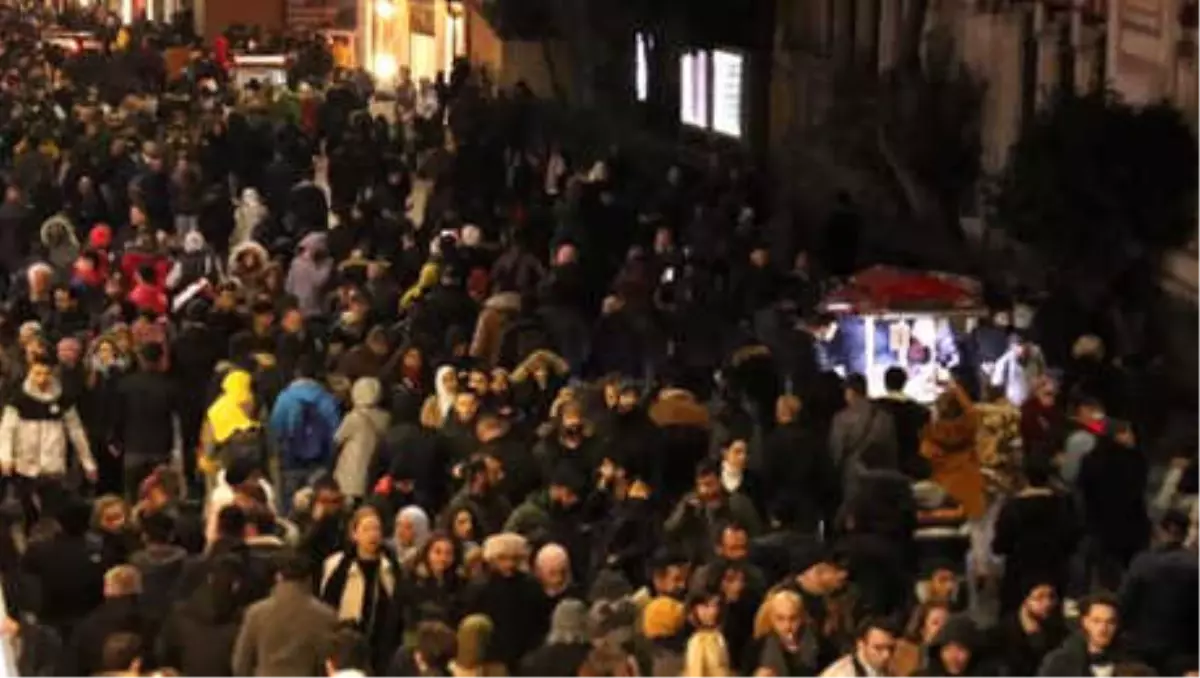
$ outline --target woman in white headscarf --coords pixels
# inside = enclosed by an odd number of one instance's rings
[[[393,545],[398,561],[406,567],[413,565],[412,561],[420,554],[428,540],[431,532],[429,515],[420,506],[410,505],[402,509],[397,513],[394,526]]]
[[[421,418],[422,424],[428,428],[441,428],[452,408],[459,389],[457,371],[452,365],[442,365],[435,372],[435,394],[428,397],[422,407]]]

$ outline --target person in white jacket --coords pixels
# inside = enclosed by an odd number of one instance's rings
[[[94,483],[97,478],[97,469],[82,422],[73,404],[64,400],[61,387],[48,357],[30,366],[28,375],[19,391],[14,394],[0,416],[0,473],[12,477],[28,526],[39,516],[38,505],[44,506],[64,492],[62,484],[68,468],[68,447],[73,446],[88,480]]]

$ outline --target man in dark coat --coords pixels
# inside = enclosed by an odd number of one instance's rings
[[[785,395],[778,398],[775,411],[776,426],[766,437],[764,445],[764,478],[767,488],[768,516],[772,523],[777,521],[780,527],[804,534],[815,534],[820,521],[832,515],[840,488],[827,449],[827,443],[801,420],[801,401],[793,396]]]
[[[55,629],[61,638],[70,638],[72,629],[81,618],[102,601],[103,573],[99,566],[99,553],[90,546],[86,538],[91,508],[83,501],[71,501],[56,516],[62,531],[49,540],[32,542],[22,558],[21,565],[23,571],[36,581],[41,598],[40,619]]]
[[[1032,456],[1026,462],[1025,473],[1028,485],[1002,507],[996,521],[992,542],[992,552],[1007,559],[1001,587],[1001,611],[1015,611],[1024,599],[1022,589],[1026,582],[1037,580],[1052,583],[1056,591],[1064,591],[1068,581],[1068,568],[1081,534],[1078,516],[1071,498],[1058,493],[1049,487],[1051,470],[1048,461]]]
[[[19,269],[25,257],[33,230],[32,216],[25,204],[23,196],[19,188],[15,186],[9,186],[5,192],[4,204],[0,206],[0,269],[0,273],[5,280]]]
[[[1116,667],[1128,657],[1116,644],[1119,627],[1119,610],[1117,601],[1108,595],[1098,595],[1080,602],[1080,621],[1081,633],[1068,638],[1061,647],[1047,655],[1038,672],[1038,676],[1087,676],[1116,675]]]
[[[1127,424],[1117,424],[1111,437],[1098,438],[1097,447],[1082,460],[1077,481],[1077,491],[1084,508],[1084,519],[1088,543],[1089,572],[1105,590],[1116,590],[1122,574],[1135,554],[1144,548],[1149,540],[1150,525],[1147,516],[1145,492],[1148,470],[1146,458],[1136,446],[1132,431]]]
[[[122,565],[114,568],[104,575],[104,603],[85,618],[76,629],[72,637],[71,649],[76,659],[75,667],[80,675],[95,675],[101,668],[101,650],[107,638],[116,633],[133,633],[143,638],[143,647],[153,647],[154,628],[152,619],[145,613],[141,603],[142,579],[138,569],[130,565]]]
[[[1120,597],[1122,618],[1132,647],[1163,675],[1173,675],[1166,672],[1172,655],[1195,654],[1197,636],[1200,632],[1195,602],[1200,592],[1200,569],[1195,548],[1183,545],[1190,525],[1187,515],[1172,511],[1165,515],[1158,525],[1157,545],[1151,550],[1141,553],[1135,558],[1126,575]]]
[[[182,444],[176,383],[164,372],[164,346],[150,342],[141,348],[139,355],[141,369],[123,378],[117,390],[120,403],[112,409],[117,419],[114,429],[116,437],[114,444],[124,457],[126,495],[135,499],[142,480],[161,464],[182,463]]]
[[[930,470],[928,463],[919,453],[919,447],[921,432],[929,420],[929,409],[904,395],[908,377],[905,369],[898,367],[891,367],[886,371],[884,379],[887,392],[885,397],[875,400],[874,404],[890,414],[894,423],[897,440],[897,447],[899,470],[914,480],[928,479]]]
[[[1046,579],[1035,579],[1025,583],[1026,594],[1018,610],[1005,616],[994,629],[992,647],[1003,662],[1006,675],[1035,675],[1045,656],[1061,644],[1067,633],[1060,610],[1054,583]]]
[[[543,609],[541,587],[532,576],[519,570],[519,565],[525,558],[526,547],[523,539],[512,533],[492,536],[484,545],[484,556],[487,561],[488,572],[480,579],[472,583],[464,593],[464,606],[468,614],[485,614],[493,621],[494,629],[491,646],[494,651],[493,659],[503,663],[515,672],[522,657],[535,647],[546,629],[548,620],[536,618],[536,611]]]

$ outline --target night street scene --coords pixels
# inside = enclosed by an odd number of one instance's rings
[[[0,0],[0,678],[15,676],[833,676],[1200,676],[1200,563],[1197,548],[1200,304],[1197,0]]]

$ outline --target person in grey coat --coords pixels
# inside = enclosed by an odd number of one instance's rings
[[[299,307],[305,318],[320,314],[322,310],[323,291],[330,279],[333,269],[333,261],[328,252],[326,234],[315,232],[307,235],[299,243],[296,256],[291,263],[285,284],[285,291],[297,298]]]
[[[270,596],[248,608],[233,651],[233,674],[240,676],[322,676],[329,641],[338,624],[336,612],[312,595],[313,567],[311,561],[300,553],[288,551],[280,559],[277,582]]]
[[[867,380],[860,374],[852,374],[846,378],[844,386],[846,406],[834,416],[830,432],[830,452],[848,493],[859,470],[864,468],[896,470],[898,462],[898,443],[894,421],[890,413],[870,402],[867,395]]]
[[[339,451],[335,468],[334,476],[346,497],[359,499],[367,496],[369,471],[381,441],[390,426],[390,415],[388,411],[380,407],[381,385],[378,379],[370,377],[356,379],[351,389],[352,409],[343,419],[334,437],[334,444]]]

